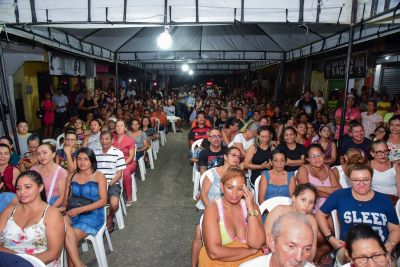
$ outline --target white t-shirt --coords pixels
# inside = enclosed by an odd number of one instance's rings
[[[68,98],[64,95],[63,94],[61,95],[56,95],[52,96],[52,101],[56,106],[56,112],[65,112],[66,110],[66,106],[68,102]],[[61,106],[63,106],[62,108],[58,108]]]
[[[379,115],[376,111],[375,113],[371,115],[367,115],[367,112],[362,112],[361,114],[362,120],[362,124],[364,128],[365,134],[365,136],[369,138],[372,133],[373,135],[377,123],[383,122],[383,119],[381,115]]]
[[[272,253],[270,253],[270,254],[262,256],[260,256],[251,260],[245,262],[239,265],[239,267],[268,267],[270,266],[270,262],[272,255]],[[305,267],[314,267],[316,266],[308,262],[306,262],[304,266]]]
[[[253,138],[248,141],[245,139],[242,133],[238,133],[240,134],[236,134],[232,142],[232,144],[237,143],[242,143],[243,147],[243,148],[247,153],[248,148],[252,145],[254,144],[254,138]]]
[[[323,97],[316,97],[318,96],[314,97],[315,102],[316,100],[317,106],[317,110],[320,111],[323,107],[325,103],[325,101]]]

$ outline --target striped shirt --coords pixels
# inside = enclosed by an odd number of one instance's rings
[[[117,171],[126,169],[126,165],[123,153],[118,149],[112,146],[111,147],[106,153],[103,153],[102,149],[101,148],[94,150],[95,156],[96,154],[97,166],[97,170],[104,174],[107,179],[108,180],[112,180],[115,176],[117,172]]]

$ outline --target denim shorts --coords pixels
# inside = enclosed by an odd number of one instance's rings
[[[107,192],[108,198],[113,197],[120,197],[122,189],[121,188],[120,184],[118,183],[117,183],[113,185],[108,187],[108,191]]]

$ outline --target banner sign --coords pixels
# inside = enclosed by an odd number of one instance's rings
[[[340,57],[330,60],[326,61],[324,67],[324,75],[325,79],[345,79],[346,63],[346,57]],[[350,67],[350,78],[365,78],[367,71],[367,64],[366,53],[358,53],[351,56]]]

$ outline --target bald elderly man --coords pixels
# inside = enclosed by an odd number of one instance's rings
[[[272,234],[268,236],[271,246],[271,253],[265,256],[262,256],[241,264],[240,267],[312,267],[315,266],[307,261],[312,251],[313,237],[313,233],[311,225],[309,223],[308,219],[303,213],[293,212],[280,216],[274,223],[272,229]]]

